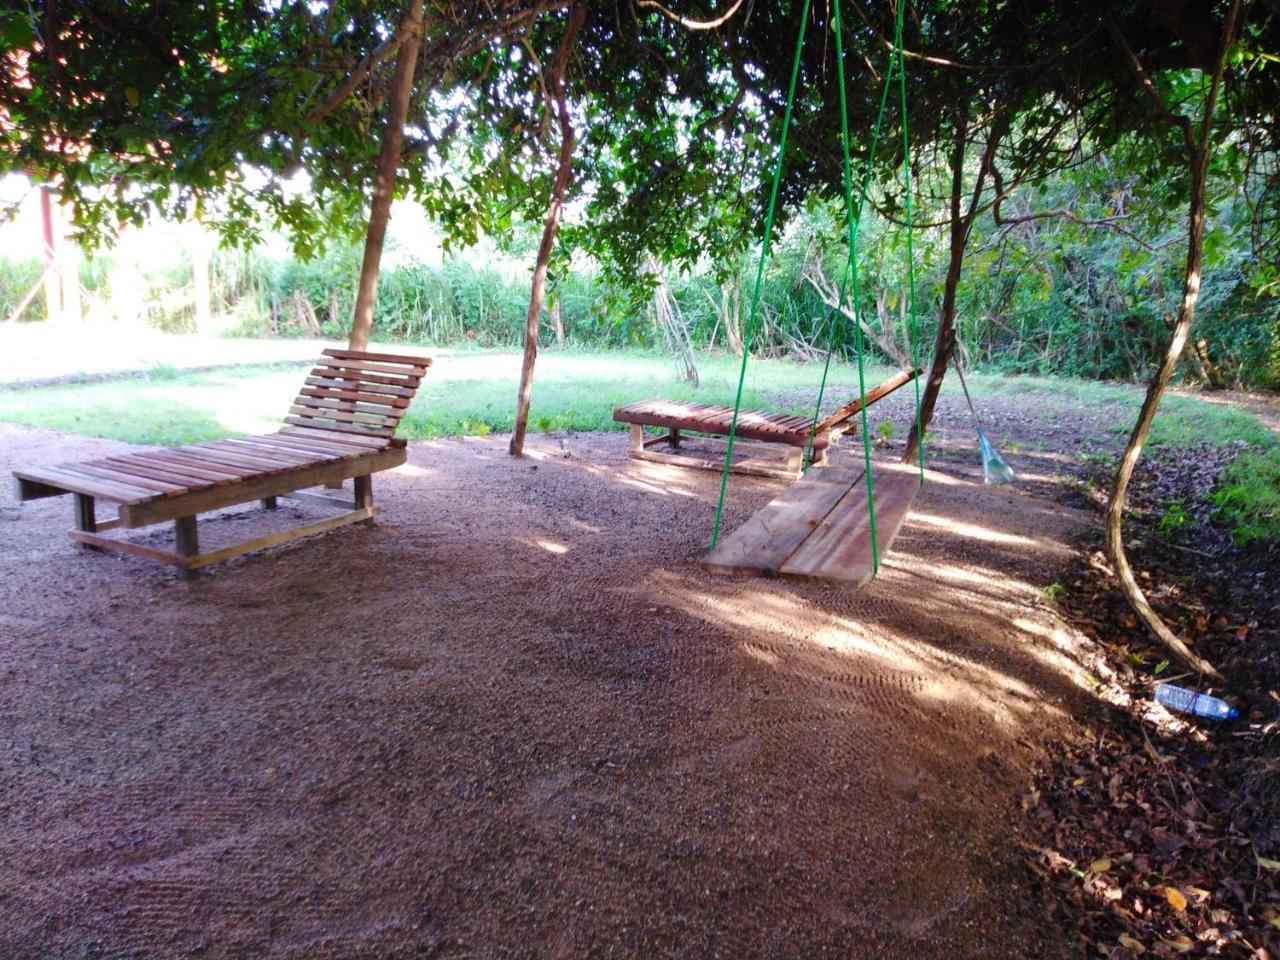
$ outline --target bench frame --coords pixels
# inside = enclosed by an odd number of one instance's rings
[[[723,469],[723,459],[712,459],[679,452],[685,434],[691,434],[700,443],[727,449],[728,440],[726,435],[688,429],[664,428],[665,432],[648,436],[642,423],[631,423],[628,453],[631,458],[708,470],[719,471]],[[802,475],[805,447],[735,438],[733,446],[734,454],[743,453],[749,456],[732,461],[729,468],[732,473],[783,479],[796,479]],[[827,461],[827,449],[814,444],[813,465],[824,465]],[[664,445],[667,450],[655,450],[650,448]]]

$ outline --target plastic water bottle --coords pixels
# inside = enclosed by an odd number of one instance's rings
[[[1166,707],[1180,712],[1217,720],[1231,719],[1238,716],[1238,711],[1221,699],[1200,693],[1167,683],[1159,683],[1155,690],[1155,699]]]

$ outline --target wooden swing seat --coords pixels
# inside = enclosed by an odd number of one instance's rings
[[[327,349],[316,367],[312,369],[281,430],[273,434],[200,443],[175,448],[132,451],[100,459],[14,471],[20,501],[74,494],[77,526],[68,535],[81,546],[131,553],[176,566],[187,577],[211,563],[352,523],[372,521],[379,511],[372,499],[372,474],[405,463],[405,443],[393,435],[431,362],[427,358]],[[205,553],[199,552],[196,525],[197,514],[257,500],[271,510],[280,496],[342,508],[343,514]],[[130,529],[172,520],[175,525],[175,549],[171,551],[101,535],[116,527]],[[353,501],[302,490],[321,485],[335,489],[348,479],[353,480]],[[105,520],[97,519],[97,500],[116,506],[116,517]]]
[[[717,549],[701,561],[703,569],[722,574],[805,580],[858,588],[874,576],[868,504],[863,469],[815,467],[721,541]],[[919,475],[910,468],[885,466],[874,470],[873,479],[877,541],[881,563],[889,551],[919,488]]]
[[[697,434],[699,439],[723,447],[733,425],[733,407],[659,399],[651,399],[614,408],[614,422],[630,423],[629,455],[633,458],[717,471],[723,469],[723,459],[681,454],[682,433]],[[737,473],[795,479],[803,473],[803,458],[810,441],[811,418],[754,410],[739,411],[735,433],[734,452],[748,455],[731,463],[730,470]],[[812,463],[819,466],[826,463],[828,449],[845,433],[853,432],[864,403],[857,398],[818,421],[812,440]],[[874,403],[916,378],[922,370],[900,372],[866,394],[865,407]],[[752,454],[777,451],[785,447],[781,464],[776,458],[760,459]],[[646,436],[645,427],[666,431],[653,436]],[[652,449],[665,445],[666,451]]]

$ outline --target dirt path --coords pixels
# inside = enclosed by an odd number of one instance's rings
[[[1043,937],[1017,844],[1017,804],[1046,739],[1091,702],[1075,638],[1040,601],[1041,590],[1065,562],[1080,517],[1026,490],[987,489],[953,473],[934,473],[880,578],[862,591],[714,578],[695,567],[709,531],[717,476],[623,459],[623,434],[533,439],[534,458],[510,461],[503,438],[411,444],[410,463],[377,481],[382,520],[219,566],[194,585],[141,560],[75,552],[62,536],[72,509],[67,501],[0,502],[0,949],[2,957],[1043,957],[1061,952]],[[117,449],[122,445],[0,425],[0,469]],[[726,523],[738,524],[779,489],[774,481],[735,479]],[[207,522],[207,543],[273,521],[244,511]]]

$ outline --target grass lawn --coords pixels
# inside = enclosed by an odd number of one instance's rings
[[[98,382],[70,383],[40,388],[0,387],[0,420],[148,444],[173,444],[274,430],[297,391],[305,370],[295,365],[267,364],[191,373],[160,365],[142,375]],[[539,355],[529,428],[540,431],[620,429],[610,418],[614,405],[654,396],[732,404],[740,365],[737,357],[705,354],[698,359],[701,381],[697,388],[677,378],[672,360],[652,353],[619,351],[597,352],[552,350]],[[429,350],[436,360],[400,429],[410,439],[510,431],[520,362],[517,350]],[[1140,387],[1098,382],[972,374],[969,379],[975,402],[988,397],[1030,397],[1052,417],[1054,409],[1080,407],[1115,410],[1111,438],[1120,443],[1131,427],[1144,394]],[[1263,449],[1275,446],[1275,437],[1247,410],[1185,396],[1169,396],[1152,429],[1151,445],[1181,445],[1202,441],[1219,444],[1242,440]],[[743,396],[744,406],[809,415],[822,374],[821,365],[782,360],[751,359]],[[823,406],[826,411],[857,394],[857,372],[850,364],[832,365]],[[868,389],[894,373],[887,367],[869,366],[865,375]],[[943,392],[959,390],[952,377]]]
[[[0,387],[0,420],[144,444],[171,445],[275,430],[299,387],[305,369],[294,364],[265,364],[199,373],[157,365],[144,375],[36,388]],[[678,379],[670,358],[642,352],[548,351],[539,356],[530,421],[531,431],[620,430],[610,417],[614,405],[654,396],[732,404],[740,361],[732,356],[706,355],[699,358],[701,382],[697,388]],[[1223,480],[1220,508],[1248,539],[1280,537],[1275,478],[1280,476],[1280,441],[1246,409],[1183,395],[1165,399],[1150,436],[1150,447],[1245,441],[1250,450]],[[406,438],[474,435],[510,431],[521,355],[513,350],[476,351],[430,350],[436,360],[399,431]],[[1110,411],[1103,446],[1119,450],[1136,417],[1144,392],[1136,386],[1038,378],[1007,378],[973,374],[969,379],[975,402],[997,397],[1022,400],[1048,422],[1082,408]],[[810,415],[823,369],[817,364],[752,359],[743,394],[744,406]],[[833,365],[823,406],[827,411],[857,394],[857,372],[848,364]],[[892,374],[891,369],[877,366],[865,371],[868,389]],[[958,391],[958,385],[949,379],[943,392]]]
[[[305,370],[293,365],[264,365],[189,374],[162,367],[137,376],[99,382],[63,384],[39,388],[0,388],[0,420],[146,444],[176,444],[276,429],[301,383]],[[732,356],[707,356],[700,359],[701,384],[696,388],[678,379],[670,359],[648,353],[547,351],[538,359],[529,429],[543,431],[619,429],[610,417],[614,405],[654,396],[732,404],[740,361]],[[407,439],[510,431],[521,361],[519,352],[432,350],[435,361],[399,431]],[[820,365],[754,359],[749,366],[743,404],[799,413],[812,413],[811,405],[822,373]],[[824,408],[830,409],[857,394],[857,375],[848,365],[832,366]],[[867,369],[867,389],[893,373],[886,367]]]

